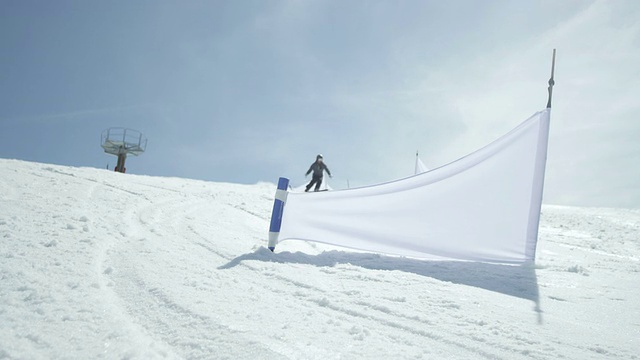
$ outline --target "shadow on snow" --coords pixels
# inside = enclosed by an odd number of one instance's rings
[[[534,310],[538,313],[538,322],[542,323],[537,280],[533,263],[519,266],[457,261],[430,261],[368,253],[359,253],[340,251],[327,251],[317,255],[311,255],[300,252],[284,252],[274,253],[262,246],[254,252],[239,256],[217,269],[227,269],[232,268],[247,260],[281,263],[285,264],[290,263],[311,265],[321,267],[332,267],[338,264],[349,264],[372,270],[402,271],[457,284],[471,286],[532,301],[536,304]]]

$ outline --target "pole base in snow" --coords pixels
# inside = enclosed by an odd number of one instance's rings
[[[276,247],[268,247],[268,249],[272,252],[274,252],[275,248]]]

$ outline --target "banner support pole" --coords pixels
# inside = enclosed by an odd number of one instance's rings
[[[556,49],[553,49],[552,64],[551,72],[551,76],[548,82],[549,85],[548,90],[549,95],[548,97],[547,108],[551,108],[551,104],[553,87],[555,83],[554,78],[555,61],[556,55]]]
[[[280,176],[278,183],[274,201],[269,231],[269,237],[268,246],[269,250],[274,251],[278,241],[278,237],[280,232],[284,207],[286,200],[288,192],[287,191],[289,183],[289,179]]]

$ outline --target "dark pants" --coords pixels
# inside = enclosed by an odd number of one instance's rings
[[[319,191],[319,189],[322,183],[323,177],[324,176],[312,176],[312,180],[310,182],[306,187],[305,192],[308,192],[311,187],[315,184],[315,188],[314,191]]]

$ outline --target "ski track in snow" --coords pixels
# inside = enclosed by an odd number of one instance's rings
[[[0,242],[0,359],[92,358],[281,359],[433,359],[440,358],[471,359],[640,359],[640,318],[637,286],[640,275],[640,210],[544,206],[535,267],[424,261],[351,251],[313,243],[283,241],[273,254],[265,248],[275,186],[271,184],[243,185],[119,174],[98,169],[77,168],[0,159]]]

